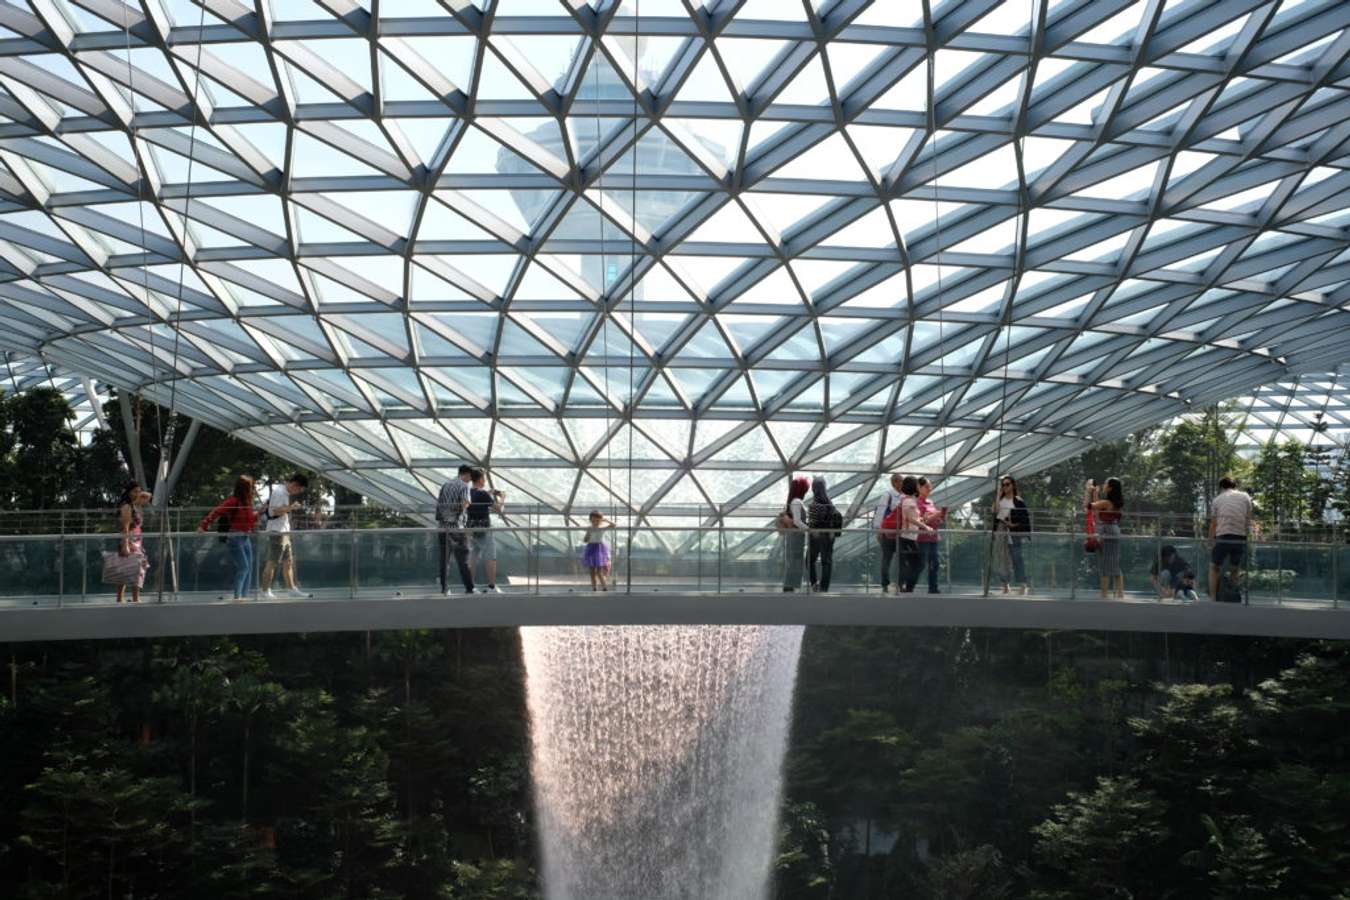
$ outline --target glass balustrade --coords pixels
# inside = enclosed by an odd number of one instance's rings
[[[1125,599],[1185,602],[1186,597],[1158,584],[1155,563],[1167,547],[1180,561],[1175,568],[1192,572],[1196,599],[1209,601],[1210,542],[1193,537],[1127,534],[1114,539],[1123,585],[1102,576],[1113,555],[1109,543],[1089,553],[1082,533],[1041,532],[1015,537],[970,529],[949,529],[939,535],[937,584],[941,594],[1027,596],[1064,600],[1113,599],[1121,588]],[[394,598],[437,594],[443,542],[450,593],[463,594],[455,537],[427,527],[364,527],[297,530],[288,535],[297,589],[290,591],[278,541],[266,532],[244,535],[250,550],[245,592],[248,599],[264,599],[269,586],[277,599]],[[612,592],[752,593],[811,590],[810,537],[790,537],[774,529],[700,523],[687,526],[618,527],[605,531],[610,559],[605,581]],[[11,606],[59,606],[111,602],[116,589],[103,583],[104,554],[117,552],[118,538],[112,533],[69,533],[62,535],[0,535],[0,604]],[[486,555],[496,556],[496,585],[504,592],[542,594],[591,592],[593,579],[583,559],[585,528],[542,516],[491,529],[492,554],[479,535],[467,534],[467,562],[478,590],[489,584]],[[1254,605],[1338,606],[1350,596],[1350,544],[1259,541],[1251,543],[1239,579],[1238,601]],[[147,563],[142,602],[231,600],[240,558],[225,537],[213,531],[146,534],[143,542]],[[884,547],[873,530],[845,528],[832,543],[829,594],[880,594],[884,579],[893,593],[900,577],[901,553],[891,554],[889,573],[882,579]],[[917,574],[915,594],[928,593],[927,567]]]

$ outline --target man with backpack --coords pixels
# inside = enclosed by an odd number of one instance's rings
[[[817,476],[812,482],[812,500],[808,512],[808,525],[810,529],[808,543],[809,576],[812,592],[829,592],[831,579],[833,547],[842,527],[843,522],[841,513],[829,498],[825,478]],[[816,568],[819,560],[819,574]]]
[[[900,490],[902,479],[899,474],[891,474],[890,485],[876,506],[872,519],[874,531],[881,550],[881,572],[880,583],[882,592],[885,593],[890,583],[890,572],[892,561],[896,555],[899,538],[899,526],[898,521],[902,498]],[[901,580],[901,573],[897,572],[897,580]]]
[[[290,514],[299,504],[298,496],[307,488],[308,480],[303,473],[295,472],[283,484],[272,487],[263,511],[264,529],[267,534],[268,557],[260,578],[260,589],[265,599],[277,599],[271,588],[278,565],[281,570],[283,581],[290,596],[302,598],[311,596],[296,585],[294,551],[291,536],[292,528]]]

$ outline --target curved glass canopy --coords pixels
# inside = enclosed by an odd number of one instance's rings
[[[1119,0],[787,3],[402,0],[377,7],[357,2],[37,0],[0,9],[0,348],[148,395],[393,503],[423,502],[461,459],[486,464],[495,482],[563,512],[594,507],[681,516],[715,503],[728,513],[780,502],[786,472],[825,473],[841,498],[860,506],[883,471],[937,474],[953,502],[983,491],[994,468],[1038,469],[1084,446],[1302,372],[1328,371],[1350,354],[1347,143],[1350,131],[1350,6],[1338,0]]]
[[[1303,375],[1260,387],[1249,396],[1237,399],[1232,405],[1233,412],[1240,414],[1241,429],[1236,438],[1237,450],[1253,456],[1271,440],[1296,442],[1325,455],[1328,463],[1334,466],[1350,463],[1346,455],[1350,442],[1350,367],[1342,366],[1338,372]]]
[[[35,356],[6,353],[0,356],[0,394],[15,395],[36,389],[50,389],[59,392],[69,405],[73,415],[68,425],[81,441],[96,429],[105,425],[102,415],[103,404],[109,399],[105,387],[89,379],[48,366]]]

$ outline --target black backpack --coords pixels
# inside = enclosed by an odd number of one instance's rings
[[[828,536],[836,539],[840,537],[843,524],[843,518],[842,514],[837,507],[832,504],[826,522],[827,526],[830,530]]]

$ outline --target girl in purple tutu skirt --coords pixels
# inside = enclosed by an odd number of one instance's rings
[[[615,523],[604,518],[600,511],[594,509],[589,515],[590,527],[585,531],[582,559],[583,564],[588,567],[593,591],[608,591],[606,579],[610,569],[610,553],[608,545],[604,540],[604,530],[616,527]]]

